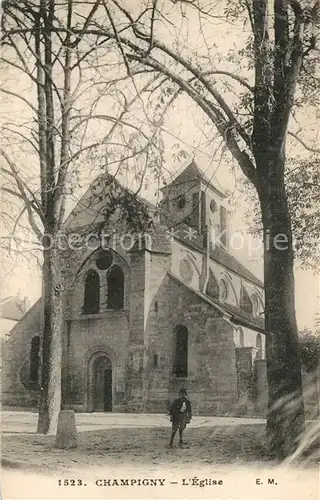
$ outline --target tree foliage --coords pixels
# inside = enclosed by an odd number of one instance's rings
[[[300,341],[300,352],[302,363],[307,372],[312,372],[316,370],[319,365],[320,361],[320,331],[316,330],[313,334],[313,332],[305,328],[300,334],[299,343]]]
[[[286,183],[286,190],[292,218],[292,225],[295,255],[302,268],[309,268],[315,271],[319,271],[320,259],[319,244],[320,222],[319,191],[320,193],[320,171],[318,167],[319,160],[314,155],[309,158],[296,158],[287,160]],[[260,237],[262,233],[262,225],[259,210],[259,202],[256,194],[250,182],[246,179],[241,179],[238,183],[237,191],[233,195],[232,201],[235,206],[245,205],[249,207],[245,214],[247,225],[251,234]]]

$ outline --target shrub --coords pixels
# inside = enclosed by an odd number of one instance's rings
[[[301,361],[303,366],[307,372],[315,371],[319,364],[320,354],[320,331],[316,330],[314,333],[306,329],[300,332],[300,337],[299,341],[300,345],[300,351]]]

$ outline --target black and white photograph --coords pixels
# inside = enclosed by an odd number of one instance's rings
[[[1,0],[0,103],[0,154],[1,184],[0,234],[1,456],[1,496],[4,500],[121,499],[318,500],[320,489],[320,0]]]

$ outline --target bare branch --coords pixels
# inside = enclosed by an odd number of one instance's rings
[[[115,117],[110,115],[102,114],[98,114],[94,115],[86,115],[82,116],[79,118],[79,122],[75,125],[71,131],[72,135],[81,125],[89,120],[104,120],[124,125],[137,131],[143,136],[147,139],[148,139],[148,137],[142,130],[139,126],[134,125],[134,124]],[[71,120],[75,119],[71,116]]]
[[[78,46],[82,39],[95,14],[99,7],[101,3],[101,0],[96,0],[90,12],[86,18],[83,26],[75,41],[71,43],[70,47],[75,48]],[[69,19],[67,22],[67,29],[70,33],[72,32],[71,27],[71,17],[69,14]]]
[[[35,151],[37,154],[39,151],[36,144],[29,138],[31,137],[29,137],[18,130],[14,130],[10,128],[7,126],[3,126],[2,129],[3,131],[7,131],[14,134],[19,136],[25,141],[29,143]]]
[[[157,4],[157,0],[152,0],[153,5],[151,15],[150,37],[149,47],[147,51],[147,55],[148,53],[149,55],[153,48],[154,36],[154,32],[155,14]]]
[[[299,1],[297,0],[289,0],[289,3],[293,11],[296,18],[298,18],[302,15],[303,11],[302,7]]]
[[[0,190],[3,192],[5,192],[11,195],[24,201],[25,200],[23,196],[17,191],[12,190],[14,189],[7,188],[3,186],[1,186]]]
[[[10,159],[8,155],[2,149],[0,152],[2,154],[9,166],[13,175],[20,194],[25,204],[28,215],[29,222],[36,236],[40,239],[43,236],[35,220],[33,213],[34,208],[27,195],[24,188],[22,180],[21,180],[14,164]]]
[[[23,180],[18,171],[14,172],[11,171],[13,170],[8,170],[2,167],[1,172],[9,177],[9,178],[11,182],[12,178],[17,186],[17,176],[19,176],[19,181],[21,185],[25,191],[27,193],[31,196],[29,201],[33,209],[37,214],[40,218],[42,221],[43,217],[43,214],[42,209],[38,200],[36,197],[36,192],[33,192],[32,190],[24,180]],[[20,192],[20,196],[16,196],[19,198],[24,199],[21,197],[21,189]],[[13,191],[11,194],[14,195]]]
[[[115,39],[122,55],[127,71],[128,75],[132,76],[131,75],[131,70],[124,50],[123,49],[117,29],[115,25],[112,17],[109,10],[105,4],[104,5],[104,6],[113,30],[114,36]]]
[[[204,76],[219,75],[224,75],[229,77],[237,81],[251,92],[255,91],[254,90],[254,87],[253,87],[243,78],[231,72],[220,70],[211,70],[213,71],[204,72],[203,74]]]
[[[288,131],[288,135],[292,136],[295,139],[308,151],[309,151],[313,153],[320,153],[320,149],[318,149],[308,145],[307,143],[296,134],[290,131]]]
[[[210,102],[204,98],[187,82],[181,77],[174,73],[168,68],[149,56],[143,60],[143,64],[151,67],[165,75],[172,81],[175,83],[192,98],[212,121],[225,139],[227,145],[231,153],[238,161],[242,169],[254,184],[256,183],[256,176],[255,167],[247,153],[241,150],[238,145],[234,134],[237,130],[233,121],[227,121],[220,110]],[[128,54],[128,59],[136,60],[140,62],[141,60],[140,56]]]
[[[31,102],[20,94],[18,94],[12,91],[0,87],[0,92],[4,93],[5,94],[10,95],[20,100],[26,104],[27,104],[30,109],[36,114],[37,114],[37,110]]]

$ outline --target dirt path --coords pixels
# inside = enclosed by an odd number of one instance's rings
[[[193,428],[189,427],[184,435],[188,445],[181,449],[176,444],[172,450],[167,447],[171,427],[140,427],[96,430],[79,433],[79,445],[77,449],[61,450],[54,448],[54,437],[31,434],[4,435],[2,439],[2,456],[3,466],[2,479],[4,500],[23,499],[59,499],[65,498],[93,500],[97,498],[120,499],[166,499],[210,498],[255,500],[259,498],[302,500],[315,500],[319,497],[318,472],[313,466],[295,471],[279,469],[275,463],[269,462],[264,458],[261,442],[265,425],[257,424]],[[265,484],[256,485],[257,478]],[[269,478],[274,482],[268,485]]]
[[[172,450],[167,447],[170,434],[170,427],[144,428],[129,428],[90,431],[79,433],[79,445],[77,449],[65,450],[58,450],[54,448],[54,438],[35,434],[2,436],[2,456],[5,464],[16,463],[26,470],[33,470],[38,469],[43,473],[49,473],[55,471],[57,467],[65,470],[77,467],[81,468],[94,465],[106,466],[117,461],[126,465],[147,463],[159,466],[167,465],[171,467],[182,464],[186,465],[195,462],[201,465],[213,463],[218,464],[230,464],[239,462],[254,463],[262,460],[262,447],[258,444],[264,432],[264,426],[260,425],[253,426],[242,426],[190,428],[186,430],[185,437],[187,444],[183,449],[178,448],[178,442]]]

